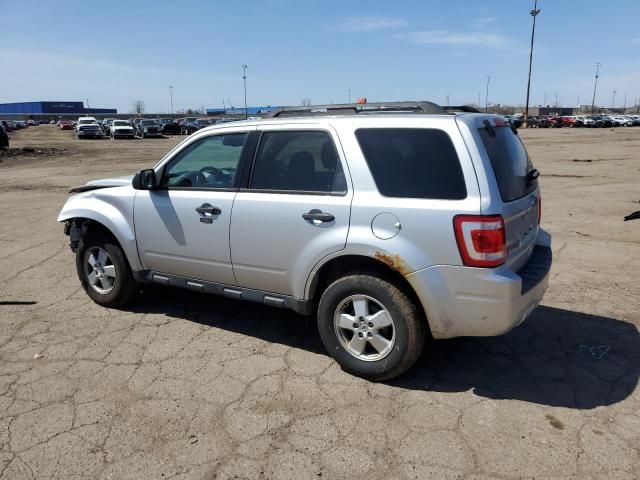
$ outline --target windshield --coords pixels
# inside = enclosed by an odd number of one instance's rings
[[[480,128],[479,132],[493,168],[502,199],[506,202],[512,201],[522,197],[534,191],[537,187],[537,180],[529,179],[528,175],[534,168],[520,139],[509,127],[495,127],[491,129]]]
[[[81,125],[89,124],[93,124],[96,122],[93,120],[80,120],[79,123]]]
[[[152,126],[156,124],[155,121],[151,120],[142,120],[140,123],[141,125],[146,126]]]
[[[115,126],[128,126],[128,122],[124,121],[114,121],[113,124]]]

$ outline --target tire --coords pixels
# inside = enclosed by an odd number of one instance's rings
[[[426,323],[416,306],[405,293],[390,283],[380,278],[364,274],[356,274],[340,278],[329,285],[323,293],[318,305],[317,320],[320,336],[327,351],[347,373],[375,381],[386,380],[399,376],[411,367],[422,353],[426,335]],[[358,317],[358,311],[369,315]]]
[[[123,306],[131,302],[137,294],[139,287],[133,276],[130,266],[123,251],[115,240],[100,234],[93,234],[89,232],[81,239],[76,257],[76,267],[79,278],[84,289],[90,298],[99,305],[110,308],[115,308]],[[101,270],[102,280],[96,279],[95,284],[91,283],[90,270]],[[97,261],[99,269],[94,268],[91,264]],[[106,253],[107,257],[100,258],[100,252]],[[110,282],[112,288],[107,288]],[[113,272],[113,276],[108,274]]]

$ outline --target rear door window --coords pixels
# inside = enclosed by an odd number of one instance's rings
[[[490,160],[497,182],[503,202],[509,202],[520,198],[534,191],[538,184],[536,179],[529,179],[529,174],[534,168],[520,139],[507,125],[489,128],[485,127],[479,129],[481,138]]]
[[[333,141],[328,133],[323,131],[279,131],[275,132],[264,132],[261,137],[250,185],[250,189],[285,192],[312,192],[338,194],[346,193],[347,186],[339,157]]]
[[[463,172],[454,146],[448,134],[440,129],[418,129],[399,128],[395,129],[357,129],[356,136],[378,189],[383,196],[390,197],[459,200],[466,198],[467,194]]]

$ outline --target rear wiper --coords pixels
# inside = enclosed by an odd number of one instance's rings
[[[531,181],[531,180],[535,180],[539,177],[540,173],[537,169],[533,168],[535,169],[530,170],[527,175],[527,179]]]

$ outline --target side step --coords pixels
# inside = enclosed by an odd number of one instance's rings
[[[291,296],[258,290],[226,285],[157,272],[151,271],[133,272],[138,281],[149,283],[155,283],[166,286],[171,286],[188,289],[194,291],[218,295],[238,300],[244,300],[263,304],[274,307],[289,309],[303,315],[310,315],[312,312],[312,306],[311,302],[297,299]]]

